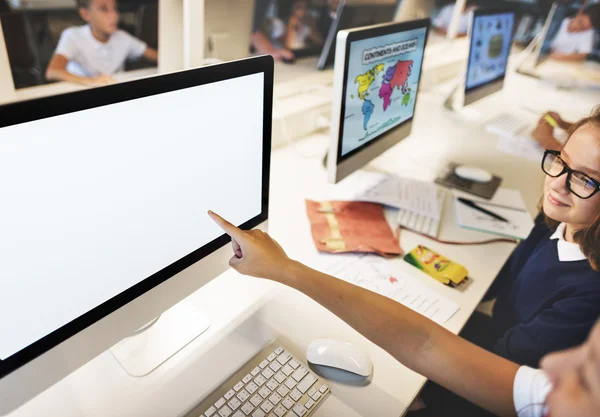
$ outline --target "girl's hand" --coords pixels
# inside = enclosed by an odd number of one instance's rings
[[[265,278],[277,281],[283,276],[283,273],[292,262],[280,245],[266,233],[260,230],[245,231],[238,228],[210,210],[208,214],[215,223],[226,233],[231,237],[234,255],[229,262],[230,266],[242,274],[260,278]]]

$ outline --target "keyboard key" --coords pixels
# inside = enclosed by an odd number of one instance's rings
[[[277,361],[279,363],[282,365],[284,365],[291,359],[291,355],[288,352],[284,351],[278,356]]]
[[[229,390],[224,396],[225,399],[228,400],[232,398],[235,394],[235,392],[232,388],[232,390]]]
[[[288,397],[283,400],[282,404],[285,408],[289,410],[290,409],[295,405],[295,402],[291,399]]]
[[[270,390],[266,387],[262,387],[258,392],[258,393],[262,398],[266,398],[271,394],[271,390]]]
[[[292,366],[286,365],[280,370],[287,376],[291,375],[293,372],[293,368],[290,367]]]
[[[286,408],[281,405],[280,405],[275,408],[274,413],[279,417],[283,417],[287,411]]]
[[[252,375],[250,374],[246,375],[242,380],[242,381],[244,384],[248,384],[252,379]]]
[[[249,394],[253,394],[260,388],[253,382],[252,382],[248,384],[245,389],[247,390]]]
[[[259,367],[255,367],[251,372],[252,376],[256,376],[257,375],[261,372],[261,368]]]
[[[317,392],[317,389],[313,387],[314,388],[311,388],[308,392],[308,396],[311,397]]]
[[[310,399],[303,405],[308,409],[312,408],[312,406],[316,403],[312,400]]]
[[[266,384],[267,387],[272,391],[276,390],[279,386],[279,385],[276,381],[272,379],[273,380],[269,380]]]
[[[243,405],[241,409],[244,413],[244,414],[248,415],[256,408],[249,402]]]
[[[261,375],[260,375],[254,379],[254,383],[260,387],[262,387],[265,383],[267,380]]]
[[[213,406],[211,406],[204,414],[205,417],[209,417],[213,416],[216,412],[217,411],[215,407]]]
[[[279,384],[283,383],[284,380],[285,382],[286,377],[285,373],[284,375],[281,371],[276,374],[275,374],[274,378]]]
[[[299,382],[308,374],[308,370],[306,368],[302,367],[300,367],[292,374],[292,378],[298,382]]]
[[[239,410],[235,412],[232,417],[245,417],[244,413],[243,413]]]
[[[232,400],[228,402],[228,406],[234,411],[238,409],[241,405],[241,403],[237,398],[233,398]]]
[[[221,408],[226,402],[227,401],[223,398],[220,398],[214,405],[217,409]]]
[[[297,369],[300,365],[295,359],[292,359],[289,363],[289,364],[293,369]]]
[[[250,401],[255,407],[259,405],[263,400],[263,398],[259,395],[257,394],[253,396]]]
[[[286,386],[282,385],[277,389],[277,393],[282,397],[285,397],[290,391]]]
[[[267,400],[261,405],[261,409],[266,413],[269,413],[274,407],[274,406],[271,402]]]
[[[327,385],[323,384],[319,389],[320,393],[324,394],[328,389]]]
[[[314,375],[310,374],[308,374],[296,387],[299,391],[303,393],[303,394],[307,392],[310,387],[317,381],[317,379]]]
[[[296,389],[294,389],[289,395],[291,399],[297,402],[302,396],[302,394]]]
[[[277,405],[282,399],[282,397],[276,393],[274,393],[269,397],[269,401],[275,405]]]
[[[269,365],[269,362],[267,360],[263,360],[259,365],[260,368],[263,369]]]
[[[239,392],[244,386],[244,383],[241,381],[237,383],[233,388],[235,392]]]
[[[292,378],[290,376],[285,382],[285,386],[290,389],[293,389],[296,385],[296,381]]]
[[[252,417],[264,417],[267,415],[261,410],[256,410],[252,415]]]
[[[275,360],[277,358],[277,354],[273,353],[271,353],[267,358],[268,361],[271,362]]]
[[[250,393],[244,389],[242,389],[237,395],[237,397],[242,403],[246,401],[250,396]]]
[[[281,354],[284,350],[282,347],[279,347],[273,352],[277,355]]]
[[[322,394],[321,393],[317,391],[312,397],[312,398],[315,402],[319,400],[322,396]]]
[[[261,374],[264,378],[268,380],[269,379],[274,375],[274,373],[271,369],[267,368]]]
[[[229,417],[233,412],[229,407],[225,406],[219,410],[219,415],[222,417]]]
[[[283,367],[277,361],[270,363],[269,367],[273,372],[277,372]]]
[[[308,411],[303,405],[297,404],[293,409],[293,410],[299,417],[303,417],[307,412]]]

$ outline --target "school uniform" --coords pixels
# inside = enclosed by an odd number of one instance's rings
[[[600,315],[600,273],[593,270],[578,244],[564,240],[565,224],[560,224],[555,231],[551,231],[539,215],[530,236],[517,247],[499,274],[491,291],[497,294],[496,301],[493,311],[491,335],[495,342],[487,348],[497,354],[522,365],[538,367],[540,360],[545,354],[579,345],[585,341],[596,320]]]

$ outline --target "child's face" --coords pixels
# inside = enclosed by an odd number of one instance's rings
[[[305,1],[296,1],[294,5],[294,9],[293,13],[296,17],[301,18],[302,18],[306,15],[307,9],[307,2]]]
[[[576,229],[588,227],[594,220],[600,210],[600,192],[587,199],[580,198],[567,189],[567,173],[557,177],[546,176],[543,205],[544,213],[554,220],[571,224]],[[587,123],[576,130],[569,139],[560,154],[561,158],[567,166],[574,170],[581,171],[594,180],[600,181],[600,127],[592,123]]]
[[[553,387],[545,402],[548,408],[548,417],[592,417],[598,415],[597,411],[600,407],[600,322],[598,322],[592,330],[588,339],[583,345],[569,350],[549,355],[543,359],[541,365],[552,381]]]
[[[84,8],[80,9],[80,13],[83,19],[94,29],[105,35],[112,35],[117,29],[119,18],[119,14],[117,8],[116,0],[91,0],[88,8]]]
[[[586,31],[587,30],[592,29],[592,24],[591,20],[588,15],[583,13],[579,13],[570,21],[567,27],[567,31],[571,33],[578,32]]]

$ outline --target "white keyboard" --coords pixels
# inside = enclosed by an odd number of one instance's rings
[[[276,343],[272,343],[259,353],[201,403],[185,416],[188,417],[309,417],[327,397],[330,393],[328,386],[315,374],[283,348]]]
[[[410,230],[435,238],[438,237],[440,220],[436,219],[411,211],[403,209],[400,209],[398,213],[396,221],[400,227]],[[445,188],[437,187],[437,200],[440,213],[440,218],[443,207],[444,201],[448,191]]]
[[[523,130],[530,125],[529,121],[522,119],[512,114],[504,113],[490,122],[485,126],[485,130],[491,133],[503,136],[508,136],[512,137],[516,136]]]

